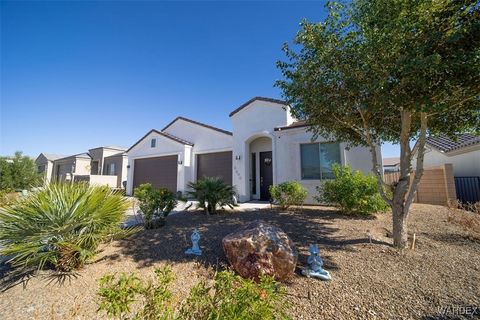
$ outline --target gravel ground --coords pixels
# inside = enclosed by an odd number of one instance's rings
[[[176,277],[174,291],[177,298],[182,299],[193,285],[203,278],[212,276],[215,270],[224,266],[226,262],[221,246],[221,238],[249,221],[261,219],[278,226],[288,233],[300,250],[298,273],[291,282],[286,284],[292,317],[298,319],[453,319],[463,318],[457,314],[479,307],[473,317],[466,315],[465,320],[480,316],[480,240],[457,224],[449,222],[447,208],[436,206],[415,204],[410,215],[410,234],[416,233],[416,249],[400,251],[391,247],[392,240],[387,235],[391,225],[391,215],[383,214],[371,219],[338,215],[334,209],[320,207],[304,209],[295,213],[283,213],[266,209],[250,212],[232,212],[215,216],[207,216],[194,212],[178,213],[169,217],[166,226],[157,230],[144,231],[130,238],[104,246],[96,261],[72,276],[60,277],[54,276],[49,272],[43,272],[23,282],[4,276],[0,296],[0,319],[99,319],[95,297],[98,279],[107,272],[137,272],[142,278],[150,278],[154,268],[166,263],[171,264]],[[300,276],[300,267],[306,263],[309,243],[318,243],[325,262],[325,268],[331,271],[333,280],[328,283]],[[203,257],[195,258],[186,257],[184,251],[190,244],[188,238],[193,228],[198,228],[202,236],[200,243],[204,253]],[[463,308],[458,312],[452,308]]]

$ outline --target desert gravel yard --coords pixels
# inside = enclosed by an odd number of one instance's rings
[[[226,261],[221,245],[222,238],[250,220],[262,219],[285,230],[298,247],[300,254],[297,275],[286,285],[293,319],[437,319],[462,318],[459,313],[465,313],[464,319],[480,317],[480,309],[472,316],[466,315],[480,306],[480,241],[477,235],[450,221],[447,208],[438,206],[414,204],[411,212],[409,232],[417,237],[415,250],[399,251],[391,247],[392,240],[387,235],[391,225],[391,217],[388,213],[373,218],[351,217],[338,214],[335,209],[322,207],[306,208],[295,213],[283,213],[268,209],[249,212],[236,212],[210,216],[195,212],[179,213],[168,217],[166,226],[156,230],[143,231],[128,239],[114,242],[103,247],[95,262],[86,266],[76,274],[59,278],[46,271],[22,283],[3,273],[0,297],[0,319],[100,319],[105,315],[97,314],[96,294],[99,277],[108,272],[137,272],[141,277],[150,278],[154,268],[166,263],[171,264],[176,277],[174,292],[179,300],[185,297],[191,287],[204,277],[211,278],[216,269],[224,268]],[[309,243],[319,243],[326,269],[331,271],[333,282],[324,282],[300,276],[300,266],[306,263]],[[189,236],[194,228],[198,228],[202,236],[200,244],[205,255],[197,258],[185,257],[184,250],[190,246]]]

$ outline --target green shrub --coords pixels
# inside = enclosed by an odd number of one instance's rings
[[[117,279],[114,275],[110,274],[105,275],[99,280],[100,288],[97,294],[101,299],[97,312],[100,311],[105,311],[109,317],[121,317],[131,311],[131,305],[136,301],[136,297],[142,290],[142,282],[134,273],[130,274],[122,273]]]
[[[34,159],[24,155],[18,150],[13,156],[5,157],[0,157],[0,190],[9,191],[28,189],[42,185],[42,174],[38,173]]]
[[[174,193],[166,188],[154,188],[150,183],[140,185],[134,189],[134,196],[140,201],[140,210],[142,211],[145,222],[145,229],[152,229],[165,225],[165,219],[168,215],[175,207],[178,204]]]
[[[46,187],[11,206],[0,208],[0,255],[11,255],[10,261],[15,267],[36,268],[53,267],[60,271],[69,271],[80,267],[91,257],[96,253],[97,248],[100,243],[114,237],[128,234],[131,230],[120,230],[120,224],[123,220],[128,204],[124,197],[112,191],[108,187],[94,186],[89,186],[85,184],[51,184]]]
[[[279,204],[282,210],[287,210],[290,206],[294,205],[298,206],[303,204],[308,194],[307,189],[302,186],[299,182],[295,181],[287,181],[280,184],[275,185],[271,185],[269,189],[271,196],[274,202]]]
[[[232,208],[235,204],[234,198],[236,193],[234,188],[226,183],[219,177],[204,177],[194,182],[189,182],[188,187],[193,191],[189,191],[188,194],[199,202],[198,207],[203,208],[207,214],[215,214],[218,207],[222,208],[226,206]]]
[[[99,281],[100,287],[97,294],[100,298],[98,312],[105,311],[108,316],[123,319],[132,312],[134,319],[144,319],[148,320],[161,319],[174,319],[174,314],[172,304],[172,294],[168,287],[173,280],[173,273],[170,267],[166,266],[155,270],[156,277],[156,281],[145,283],[138,278],[135,274],[128,274],[122,273],[119,277],[109,274],[103,276]],[[131,311],[131,307],[135,302],[140,302],[139,310],[135,312]]]
[[[377,180],[372,174],[365,176],[358,170],[354,171],[348,166],[343,167],[335,163],[332,168],[335,179],[323,181],[320,187],[316,187],[320,195],[315,199],[320,202],[325,202],[337,205],[346,213],[369,214],[386,210],[388,206],[383,200],[380,195],[377,188]]]
[[[118,278],[113,275],[106,275],[100,279],[100,288],[97,294],[100,298],[98,312],[106,312],[108,316],[122,319],[128,316],[134,319],[196,319],[253,319],[288,319],[286,312],[288,306],[285,299],[285,288],[271,277],[261,277],[259,284],[249,279],[244,279],[230,271],[223,271],[216,274],[213,285],[209,286],[205,282],[201,282],[192,288],[189,295],[176,309],[173,305],[174,299],[169,287],[173,279],[173,274],[169,266],[156,270],[156,281],[145,283],[137,278],[134,274],[121,274]],[[132,311],[134,305],[137,309]]]
[[[236,319],[240,320],[269,319],[288,319],[286,312],[288,306],[285,299],[285,288],[271,277],[262,276],[259,283],[256,283],[252,280],[243,278],[230,271],[222,271],[217,274],[213,286],[207,286],[204,281],[192,288],[189,296],[184,302],[180,310],[179,318],[192,320],[197,319]]]

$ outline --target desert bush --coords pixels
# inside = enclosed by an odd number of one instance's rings
[[[189,182],[188,187],[192,190],[187,193],[199,202],[198,207],[203,209],[208,214],[214,214],[217,212],[217,208],[222,208],[226,206],[233,208],[235,205],[235,200],[234,198],[236,193],[234,187],[227,184],[219,177],[204,177],[194,182]]]
[[[173,280],[173,273],[169,265],[155,270],[156,278],[156,282],[150,281],[146,283],[138,278],[135,274],[130,274],[122,273],[118,278],[114,275],[110,274],[105,275],[99,280],[100,287],[97,294],[100,298],[98,312],[105,312],[108,316],[122,319],[129,314],[135,319],[144,319],[148,320],[161,319],[174,319],[174,314],[172,304],[172,294],[168,287]],[[137,303],[138,310],[131,312],[132,306]]]
[[[302,186],[299,182],[295,181],[288,181],[275,185],[271,185],[269,189],[272,198],[274,202],[279,204],[282,210],[287,210],[290,206],[294,205],[298,206],[303,204],[308,194],[307,189]]]
[[[135,188],[134,195],[139,201],[139,206],[144,218],[145,228],[150,229],[157,228],[165,224],[165,219],[168,215],[175,207],[178,204],[174,193],[165,188],[154,188],[151,184],[147,183],[146,184],[142,184]]]
[[[44,269],[46,267],[52,267],[60,271],[69,271],[81,267],[89,258],[93,257],[99,244],[115,237],[124,236],[137,230],[122,230],[119,224],[123,221],[125,211],[128,205],[124,197],[112,191],[108,187],[94,186],[89,186],[85,184],[52,184],[44,188],[11,206],[0,208],[0,255],[11,256],[10,262],[16,267]]]
[[[133,274],[122,274],[118,277],[108,274],[101,278],[98,294],[100,299],[98,312],[106,312],[108,316],[122,319],[128,316],[134,319],[184,319],[188,320],[207,319],[287,319],[286,311],[288,306],[285,299],[285,288],[271,277],[261,277],[259,284],[249,279],[244,279],[230,271],[223,271],[216,274],[213,285],[208,285],[203,281],[192,288],[188,297],[175,308],[173,304],[174,299],[169,287],[173,279],[173,274],[169,266],[156,270],[156,281],[146,283],[140,280]],[[137,308],[132,312],[133,307]]]
[[[449,201],[448,206],[449,211],[448,214],[447,221],[458,225],[464,229],[471,237],[476,239],[480,239],[480,202],[474,203],[462,203],[457,200],[453,201]]]
[[[7,190],[0,190],[0,207],[10,206],[11,205],[15,203],[15,202],[18,198],[18,193],[16,192],[11,192]]]
[[[258,284],[252,280],[243,278],[230,271],[221,271],[216,276],[213,286],[208,286],[204,281],[192,288],[189,296],[182,305],[179,315],[180,319],[253,319],[288,319],[286,312],[287,306],[285,299],[285,289],[281,284],[275,281],[273,277],[265,276],[261,277]]]
[[[377,181],[373,175],[364,175],[358,170],[353,171],[349,166],[341,166],[335,163],[332,167],[334,179],[322,181],[321,185],[316,189],[320,194],[316,197],[316,201],[329,203],[338,205],[344,213],[369,214],[386,210],[388,206],[383,200],[378,192]]]

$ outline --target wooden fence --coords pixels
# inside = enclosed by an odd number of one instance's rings
[[[423,175],[420,181],[415,199],[415,202],[421,203],[443,205],[447,205],[449,201],[452,201],[456,199],[456,195],[455,182],[453,174],[453,167],[450,163],[445,165],[425,168]],[[399,181],[400,172],[393,172],[391,173],[384,173],[384,182],[391,185]]]

